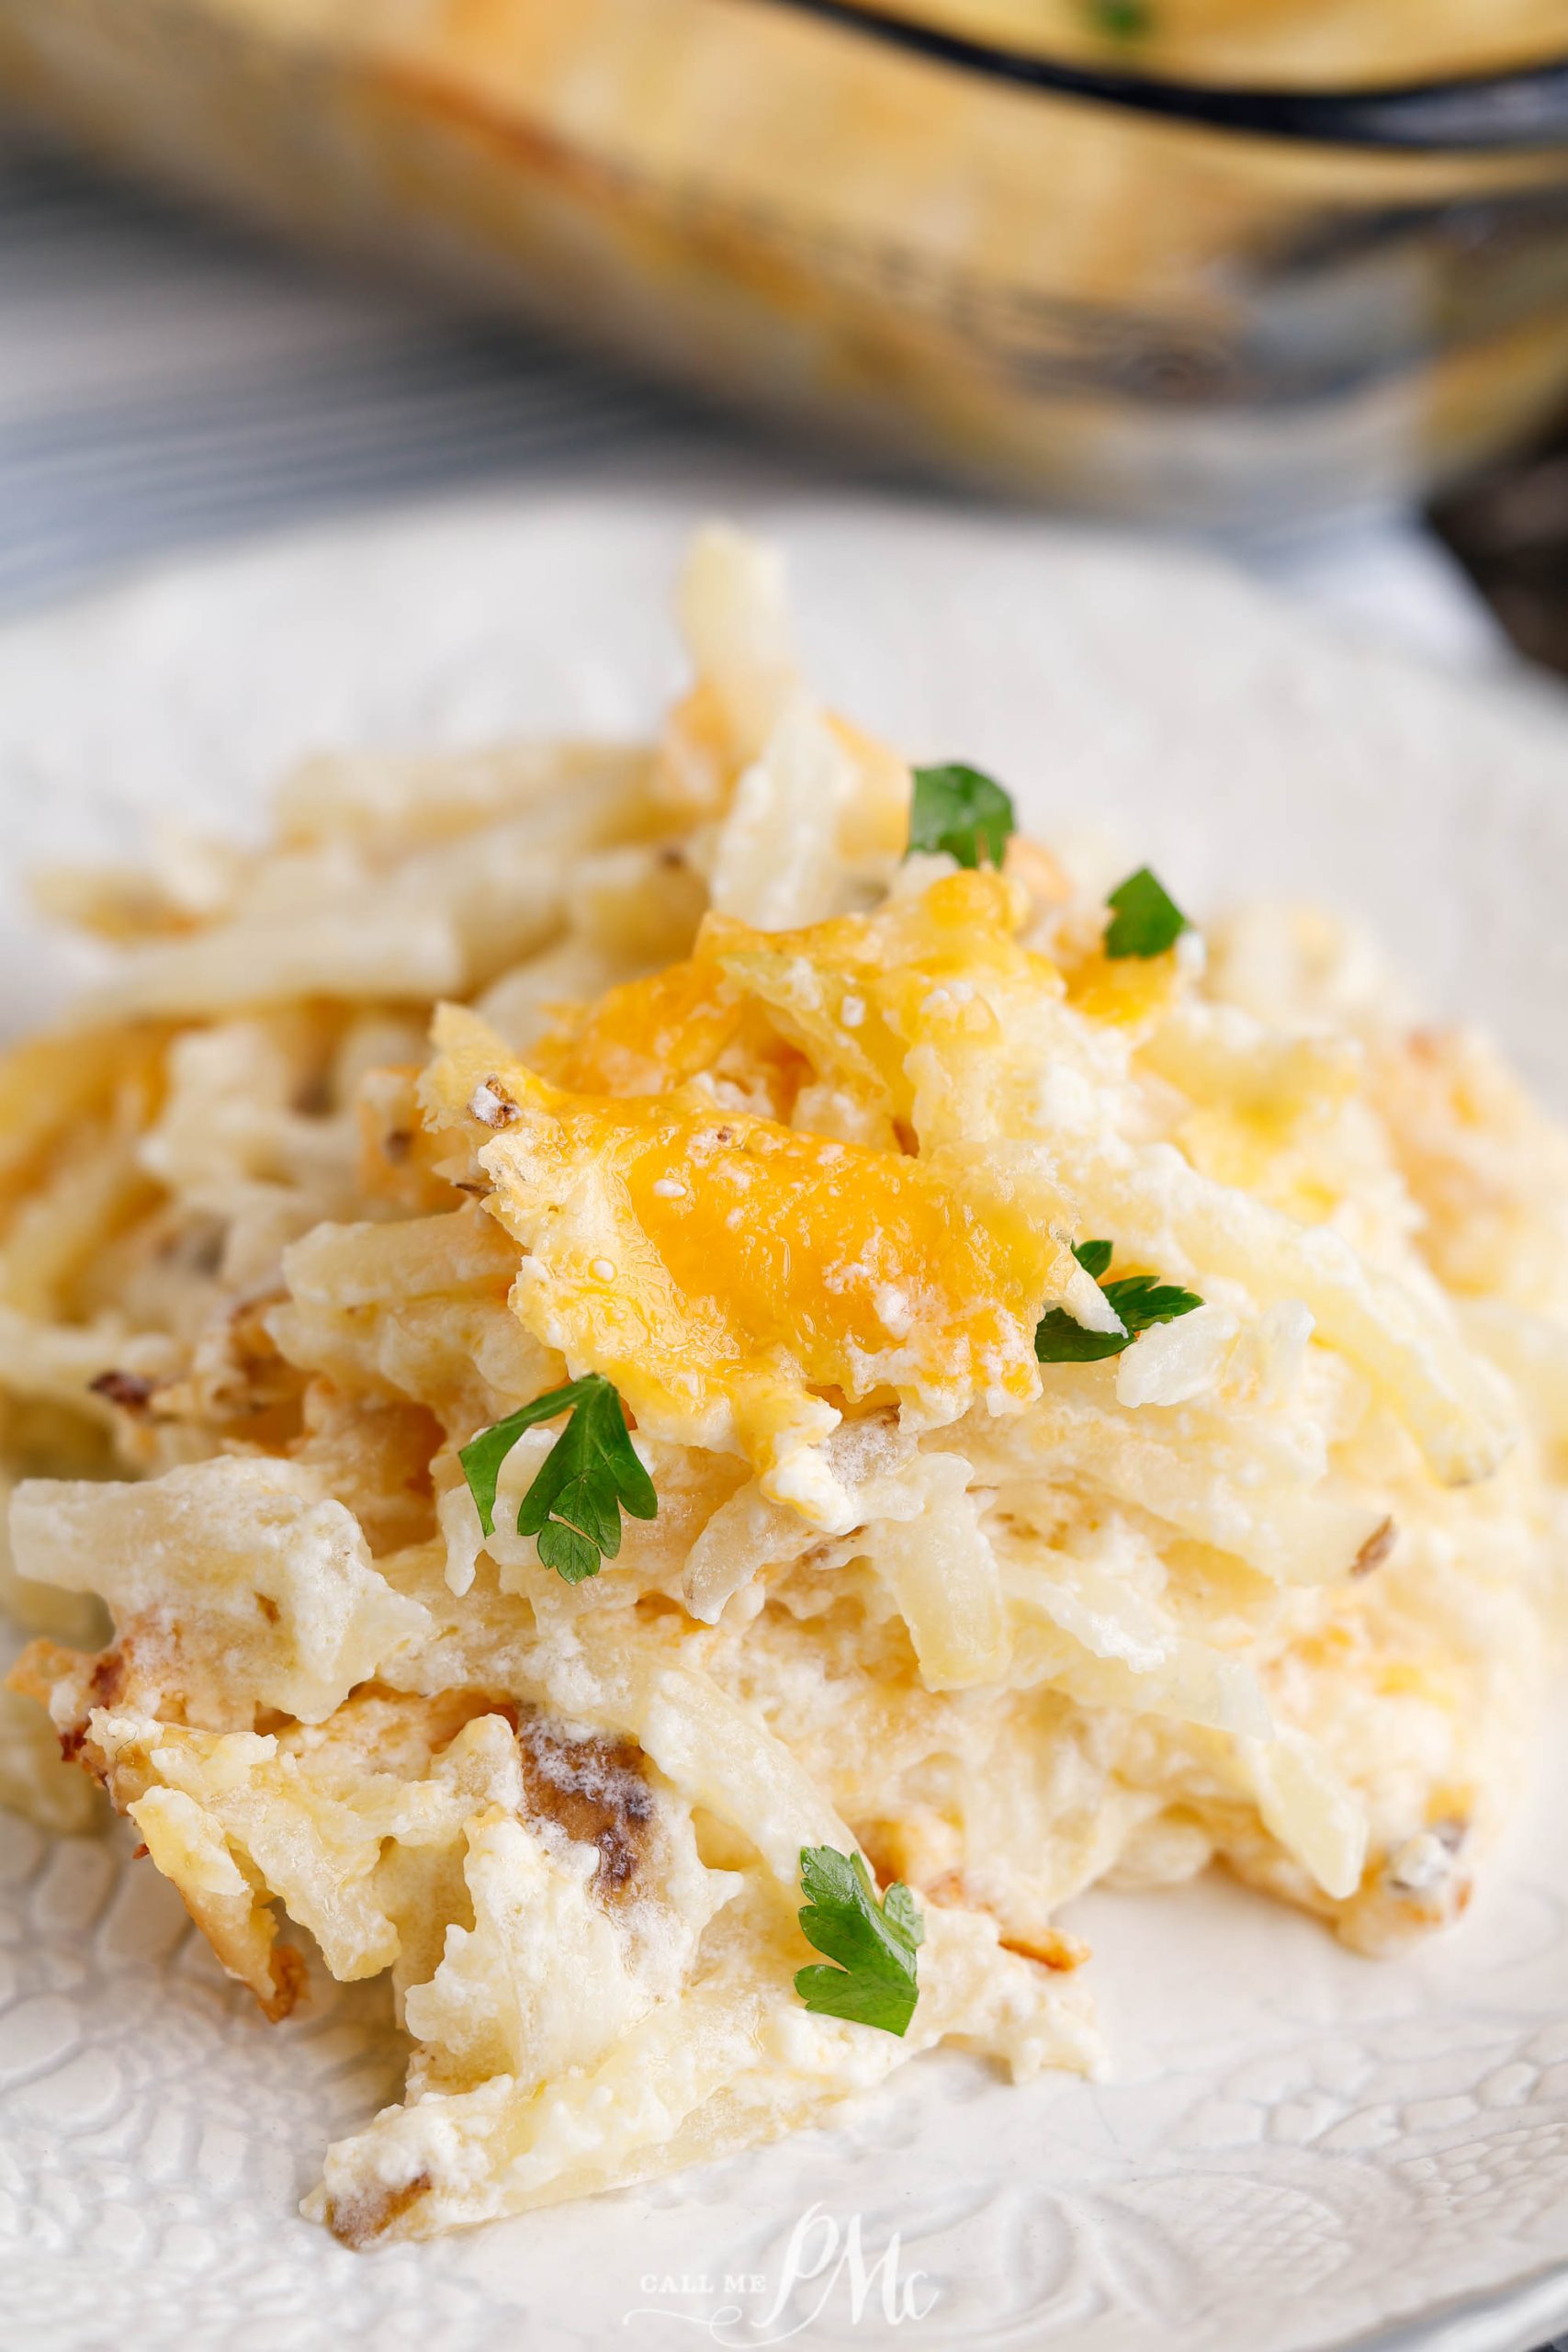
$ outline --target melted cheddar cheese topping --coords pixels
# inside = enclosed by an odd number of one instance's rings
[[[658,1092],[708,1074],[725,1082],[728,1099],[791,1124],[892,1149],[922,1151],[1031,1123],[1027,1102],[1002,1102],[1018,1062],[1010,1045],[1064,995],[1064,979],[1049,958],[1022,946],[1015,935],[1028,903],[1017,884],[988,870],[945,875],[918,895],[894,899],[874,913],[840,916],[796,931],[760,931],[731,918],[707,917],[690,960],[610,991],[541,1043],[533,1057],[542,1074],[572,1091],[629,1095]],[[942,1110],[963,1070],[968,1130],[961,1135]],[[973,1077],[983,1068],[985,1105],[976,1102]]]
[[[765,1490],[825,1525],[840,1515],[837,1493],[807,1453],[837,1425],[842,1404],[896,1400],[929,1427],[956,1419],[976,1400],[1016,1410],[1038,1393],[1033,1329],[1069,1259],[1063,1242],[1030,1214],[1028,1202],[973,1193],[962,1175],[908,1155],[791,1128],[772,1118],[724,1108],[694,1082],[636,1097],[567,1091],[529,1071],[476,1016],[448,1007],[437,1023],[438,1058],[426,1089],[433,1118],[446,1126],[467,1118],[495,1129],[477,1156],[493,1189],[489,1207],[525,1253],[512,1303],[530,1331],[562,1352],[574,1374],[592,1368],[614,1381],[642,1427],[667,1442],[740,1448],[761,1475]]]

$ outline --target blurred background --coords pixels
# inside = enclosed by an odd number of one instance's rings
[[[1446,658],[1568,660],[1568,0],[0,0],[0,612],[30,608],[198,544],[501,482],[770,476],[932,490],[1218,538],[1254,568]]]
[[[1488,642],[1487,611],[1532,656],[1568,666],[1568,458],[1553,446],[1568,401],[1568,0],[0,0],[0,608],[37,603],[181,545],[488,481],[746,463],[1018,501],[1216,537],[1435,645],[1452,631]]]

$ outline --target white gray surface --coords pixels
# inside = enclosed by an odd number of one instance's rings
[[[673,448],[715,440],[714,421],[622,370],[570,354],[542,336],[468,322],[428,298],[358,281],[162,199],[0,141],[0,608],[19,609],[175,548],[507,476],[558,474],[566,467],[663,461]]]
[[[1558,1766],[1462,1930],[1402,1963],[1375,1966],[1340,1951],[1314,1926],[1223,1883],[1080,1906],[1119,2074],[1101,2088],[1052,2080],[1015,2092],[958,2058],[921,2062],[844,2125],[711,2170],[437,2245],[353,2257],[292,2215],[321,2141],[387,2095],[390,2064],[373,1993],[353,1992],[272,2030],[195,1946],[175,1901],[118,1843],[49,1846],[15,1822],[0,1827],[0,2343],[56,2352],[404,2346],[761,2344],[803,2320],[794,2342],[1042,2352],[1521,2352],[1567,2319],[1568,2081],[1568,1826]],[[807,650],[837,701],[918,750],[994,763],[1044,826],[1091,800],[1152,852],[1187,899],[1282,883],[1378,916],[1437,999],[1479,1002],[1565,1102],[1564,949],[1553,881],[1568,869],[1567,725],[1556,698],[1472,686],[1333,629],[1201,562],[1046,531],[836,502],[761,513],[792,551]],[[183,570],[0,635],[0,841],[8,881],[31,855],[124,839],[154,810],[239,824],[281,762],[329,743],[471,742],[516,727],[646,729],[676,671],[666,594],[691,502],[518,501],[321,535]],[[857,2320],[847,2273],[764,2322],[797,2217],[819,2201],[841,2232],[859,2214],[868,2260],[901,2233],[901,2265],[941,2290],[928,2316],[890,2327],[876,2290]],[[1,987],[51,979],[6,907]],[[727,2272],[768,2282],[727,2295]]]

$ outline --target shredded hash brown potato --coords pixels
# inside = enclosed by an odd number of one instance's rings
[[[695,545],[681,602],[696,681],[650,750],[575,744],[429,760],[320,761],[284,787],[276,847],[257,855],[185,847],[158,874],[51,876],[49,902],[114,944],[113,980],[0,1065],[0,1432],[12,1507],[3,1598],[32,1633],[0,1716],[4,1792],[70,1830],[101,1784],[231,1973],[279,2018],[318,1965],[346,1981],[389,1969],[412,2052],[405,2099],[331,2148],[309,2209],[351,2245],[427,2233],[671,2170],[805,2124],[941,2040],[1030,2073],[1100,2063],[1063,1904],[1089,1885],[1177,1883],[1214,1860],[1376,1953],[1453,1919],[1519,1779],[1559,1619],[1568,1437],[1568,1146],[1479,1039],[1400,1026],[1360,948],[1320,916],[1257,910],[1134,960],[1106,955],[1104,908],[1043,849],[1014,836],[998,868],[910,854],[910,768],[814,701],[794,667],[776,566],[719,527]],[[516,1511],[560,1430],[532,1427],[505,1459],[488,1539],[457,1452],[536,1397],[595,1373],[616,1384],[659,1507],[581,1584],[545,1567]],[[802,1849],[829,1846],[912,1888],[925,1929],[908,2034],[809,2011],[796,1993]],[[1202,1304],[1099,1361],[1036,1361],[1035,1323],[1120,1336],[1111,1299],[1073,1250],[1113,1243],[1115,1272],[1190,1286]]]

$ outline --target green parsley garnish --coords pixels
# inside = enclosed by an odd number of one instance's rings
[[[1078,1263],[1098,1283],[1109,1269],[1113,1252],[1113,1245],[1109,1239],[1095,1239],[1075,1246],[1073,1253]]]
[[[1125,40],[1143,37],[1153,29],[1154,12],[1145,0],[1087,0],[1087,12],[1097,30],[1111,38]]]
[[[1008,839],[1017,828],[1013,802],[1004,788],[984,773],[960,763],[914,769],[908,852],[947,852],[964,867],[976,868],[983,861],[999,865]]]
[[[1151,870],[1145,867],[1130,876],[1107,899],[1113,915],[1104,935],[1104,952],[1109,958],[1151,958],[1167,952],[1190,925]]]
[[[541,1396],[473,1439],[458,1454],[486,1537],[493,1533],[498,1479],[502,1464],[525,1430],[570,1409],[570,1419],[522,1499],[516,1522],[519,1534],[534,1537],[540,1562],[573,1585],[597,1574],[603,1558],[615,1558],[621,1546],[621,1511],[651,1521],[659,1510],[656,1491],[631,1442],[622,1401],[612,1382],[592,1374]]]
[[[813,1947],[840,1966],[808,1966],[795,1973],[795,1988],[809,2011],[863,2024],[903,2037],[918,2003],[916,1951],[924,1939],[924,1926],[910,1889],[900,1882],[889,1886],[880,1904],[863,1857],[822,1847],[800,1850],[801,1882],[807,1902],[799,1914],[800,1928]]]
[[[1152,1274],[1139,1274],[1107,1283],[1102,1279],[1111,1261],[1113,1244],[1100,1238],[1074,1246],[1074,1256],[1098,1283],[1125,1328],[1120,1334],[1087,1330],[1061,1307],[1049,1310],[1041,1319],[1035,1336],[1035,1353],[1042,1363],[1096,1362],[1121,1354],[1147,1328],[1180,1317],[1204,1303],[1199,1295],[1176,1286],[1159,1283]]]

